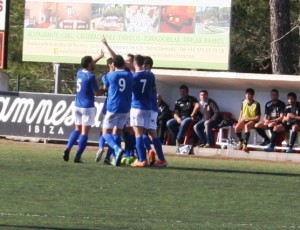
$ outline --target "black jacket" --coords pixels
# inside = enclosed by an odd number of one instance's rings
[[[162,104],[158,106],[159,108],[158,116],[157,119],[160,120],[168,120],[173,118],[173,116],[168,104],[162,100],[161,103]]]

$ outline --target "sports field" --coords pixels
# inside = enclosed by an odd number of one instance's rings
[[[83,158],[86,163],[82,164],[76,164],[62,161],[63,145],[26,143],[8,141],[0,138],[0,173],[1,177],[0,198],[0,229],[143,229],[300,229],[300,165],[295,164],[229,160],[168,156],[169,168],[146,168],[114,167],[94,162],[95,147],[88,146]]]

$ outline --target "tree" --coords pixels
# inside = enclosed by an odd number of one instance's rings
[[[231,47],[230,70],[238,72],[258,72],[269,73],[271,72],[270,63],[270,38],[269,7],[267,1],[255,0],[233,0],[232,17]]]
[[[270,8],[269,1],[253,0],[233,0],[232,17],[231,49],[230,68],[231,71],[241,72],[262,73],[272,73],[271,52],[271,43],[270,18]],[[294,73],[299,72],[299,55],[300,51],[299,42],[299,31],[295,30],[290,34],[291,38],[290,42],[292,49],[290,64],[294,66],[293,67],[290,73]],[[291,5],[289,11],[290,11],[289,28],[293,24],[298,21],[300,6],[298,0],[290,0]],[[279,0],[276,2],[287,1],[285,0]],[[280,50],[280,52],[285,52],[284,50]],[[281,13],[277,11],[275,14]]]
[[[290,5],[289,0],[270,0],[270,16],[271,41],[272,39],[271,46],[271,52],[272,72],[275,74],[289,74],[293,73],[292,60],[292,53],[291,36],[290,31],[291,27],[290,18]]]

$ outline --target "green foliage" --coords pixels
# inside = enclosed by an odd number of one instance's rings
[[[238,72],[260,72],[260,70],[266,67],[270,62],[270,18],[268,1],[254,0],[235,0],[233,3],[232,24],[231,43],[231,69]]]
[[[300,74],[300,44],[299,46],[300,40],[300,4],[299,0],[290,0],[291,7],[290,5],[291,11],[291,24],[292,22],[291,28],[293,28],[297,25],[298,25],[298,29],[294,30],[291,35],[292,45],[292,62],[296,73]]]
[[[231,41],[231,65],[230,70],[238,72],[250,72],[254,73],[258,72],[263,73],[271,73],[270,45],[271,41],[270,34],[270,10],[269,1],[253,0],[233,0],[232,26]],[[293,63],[295,67],[295,72],[297,71],[297,67],[299,64],[299,29],[292,32],[293,59]],[[291,2],[291,22],[296,23],[299,16],[299,1],[293,0]]]

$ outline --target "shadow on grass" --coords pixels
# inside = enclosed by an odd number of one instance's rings
[[[202,168],[198,168],[182,167],[178,167],[168,166],[167,169],[170,170],[176,170],[195,171],[209,172],[220,173],[230,173],[245,174],[264,175],[278,176],[291,177],[300,177],[300,174],[292,173],[283,173],[277,172],[279,173],[271,172],[266,172],[248,171],[236,170],[224,169],[220,169]]]
[[[0,228],[2,229],[3,228],[20,229],[34,229],[51,230],[99,230],[103,229],[104,230],[110,229],[111,228],[106,227],[100,228],[99,227],[95,228],[69,228],[53,227],[35,226],[18,225],[0,224]],[[118,228],[112,227],[111,229],[116,230],[124,230],[129,228]]]

